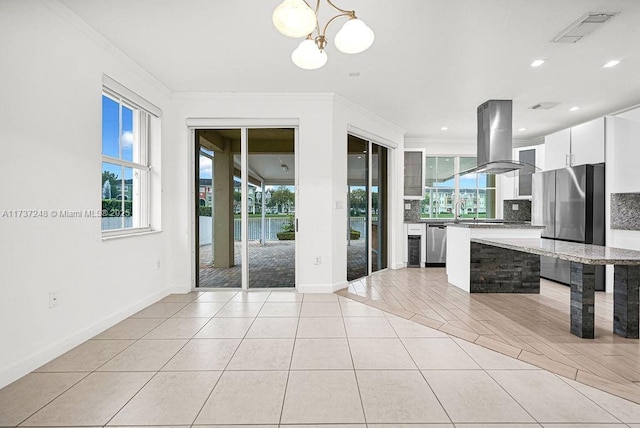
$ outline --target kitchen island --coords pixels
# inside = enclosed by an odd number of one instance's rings
[[[471,238],[509,238],[540,239],[542,226],[533,226],[527,223],[509,222],[495,222],[483,221],[473,222],[461,221],[460,223],[447,223],[447,244],[446,271],[449,283],[469,292],[535,293],[539,291],[539,257],[533,257],[519,256],[514,269],[502,270],[501,276],[504,280],[499,283],[500,287],[485,287],[481,289],[471,286]],[[527,263],[537,263],[537,271],[538,278],[536,290],[522,288],[521,268],[519,267],[520,259]],[[509,260],[496,259],[495,254],[485,253],[487,262],[494,261],[493,263],[509,262]],[[526,283],[529,283],[528,278],[524,278]],[[530,266],[534,270],[536,266]]]
[[[571,308],[570,315],[571,323],[570,330],[572,334],[582,338],[594,338],[595,334],[595,280],[595,265],[614,265],[614,303],[613,330],[615,334],[626,338],[639,339],[639,300],[640,278],[640,251],[544,239],[524,239],[476,238],[471,240],[471,266],[494,275],[493,267],[485,262],[479,254],[488,251],[499,254],[502,259],[518,258],[523,254],[533,258],[544,256],[570,261],[571,265]],[[532,270],[527,276],[534,277],[536,270]]]

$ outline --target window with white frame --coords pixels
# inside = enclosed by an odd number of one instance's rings
[[[150,227],[150,182],[149,139],[151,114],[144,109],[112,89],[104,87],[102,97],[102,185],[101,189],[102,201],[102,232],[128,232],[135,229],[145,229]]]
[[[448,156],[426,156],[426,165],[425,197],[421,204],[421,218],[452,218],[456,217],[469,218],[495,218],[495,200],[496,196],[495,175],[489,174],[463,173],[476,166],[476,157]]]
[[[477,166],[477,161],[475,157],[460,157],[459,198],[458,215],[462,217],[473,218],[495,218],[496,212],[496,178],[494,174],[473,173],[465,174],[463,172]]]

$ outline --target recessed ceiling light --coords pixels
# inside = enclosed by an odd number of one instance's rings
[[[529,65],[532,67],[539,67],[545,63],[545,60],[543,59],[536,59]]]
[[[618,60],[612,60],[608,62],[602,67],[607,68],[611,68],[619,64],[621,62]]]
[[[444,126],[440,129],[443,131],[447,131],[449,128],[446,126]]]
[[[576,106],[571,107],[569,110],[569,111],[574,112],[572,111],[576,111],[580,109],[580,107]]]
[[[520,132],[522,132],[527,130],[527,128],[523,127],[522,127],[517,130]]]

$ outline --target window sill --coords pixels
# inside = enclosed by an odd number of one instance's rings
[[[107,241],[124,238],[157,234],[162,232],[161,230],[157,230],[145,228],[141,229],[122,230],[115,232],[103,232],[102,241]]]

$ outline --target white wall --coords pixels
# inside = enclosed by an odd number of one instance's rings
[[[606,211],[606,240],[607,246],[629,249],[640,250],[640,231],[615,230],[610,228],[610,202],[612,193],[623,193],[640,192],[640,170],[637,165],[640,158],[640,115],[640,108],[614,117],[607,117],[606,128],[606,145],[605,149],[606,163],[606,199],[605,203]],[[613,267],[607,267],[607,292],[613,292]]]
[[[413,137],[405,139],[405,149],[416,148],[426,148],[426,156],[440,156],[451,155],[472,156],[476,156],[477,147],[477,143],[475,139],[453,139],[449,140],[445,139],[425,139]]]
[[[336,101],[334,94],[230,94],[178,93],[173,96],[174,111],[171,117],[172,127],[169,138],[179,141],[168,154],[174,165],[167,180],[176,199],[170,221],[180,230],[171,238],[176,253],[175,264],[170,281],[174,284],[193,284],[192,253],[190,236],[192,232],[191,207],[192,141],[186,123],[194,118],[237,124],[239,120],[248,126],[268,118],[276,123],[281,119],[285,124],[295,120],[299,123],[299,138],[296,169],[298,176],[298,198],[296,202],[296,214],[299,220],[299,228],[297,240],[297,279],[300,292],[330,292],[346,286],[346,158],[347,126],[351,124],[398,144],[402,145],[402,134],[397,128],[378,117],[358,111],[356,107],[343,100]],[[342,202],[342,208],[336,208],[336,202]],[[403,220],[395,220],[400,228]],[[314,264],[319,256],[322,263]]]
[[[75,19],[60,3],[42,0],[3,0],[0,4],[0,102],[0,212],[26,209],[39,211],[101,209],[101,102],[102,74],[105,73],[161,108],[167,107],[168,97],[159,84]],[[169,260],[164,233],[106,241],[101,240],[100,218],[0,218],[0,278],[2,293],[0,301],[0,388],[130,314],[168,293],[165,268]],[[48,309],[48,294],[51,290],[59,293],[59,307]]]

